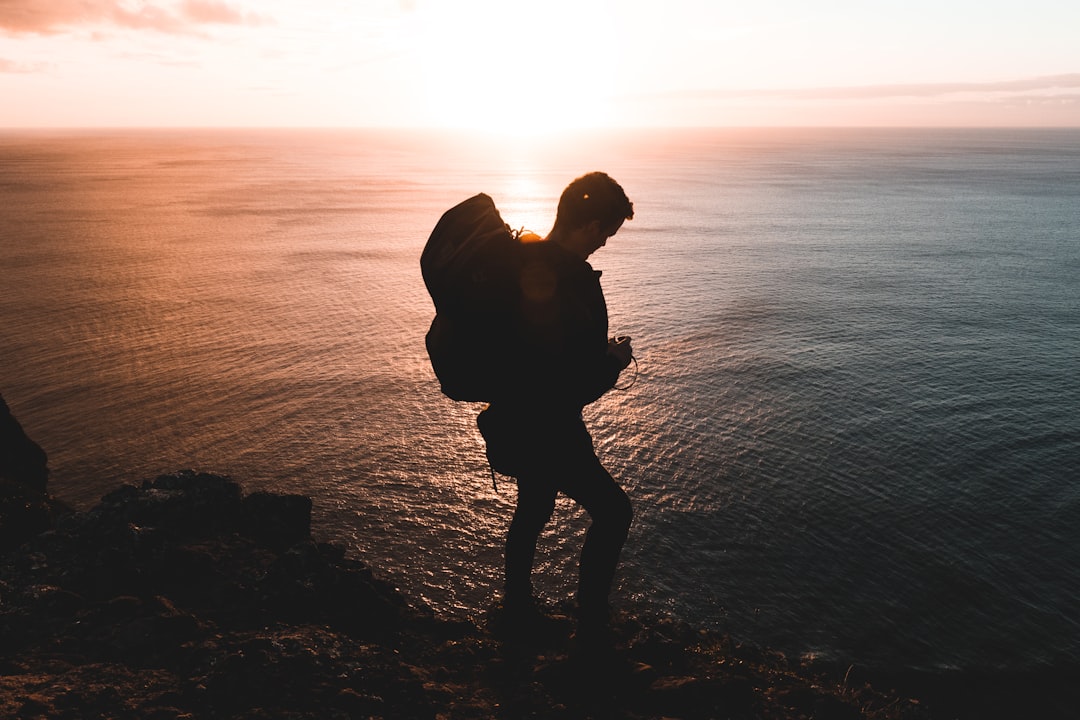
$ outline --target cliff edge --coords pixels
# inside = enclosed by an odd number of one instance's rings
[[[1070,717],[1080,698],[1071,670],[1003,677],[875,678],[873,687],[853,669],[809,667],[666,618],[618,614],[614,628],[614,647],[602,653],[576,646],[566,608],[555,608],[543,632],[524,639],[500,632],[499,607],[479,610],[476,622],[450,620],[408,603],[400,593],[340,546],[311,539],[311,498],[262,492],[247,494],[228,477],[186,470],[116,489],[87,512],[72,512],[47,494],[46,456],[2,406],[0,450],[0,717],[25,719],[338,718],[637,718],[876,719]],[[906,686],[905,694],[877,689]]]
[[[347,558],[342,548],[310,539],[310,499],[301,496],[243,492],[238,484],[222,476],[185,471],[115,490],[89,512],[63,514],[50,529],[0,557],[0,716],[16,718],[523,718],[662,718],[925,718],[919,703],[817,677],[783,660],[665,619],[618,618],[615,651],[601,657],[576,651],[569,622],[556,613],[546,636],[517,641],[498,637],[497,623],[449,621],[412,605],[361,562]]]

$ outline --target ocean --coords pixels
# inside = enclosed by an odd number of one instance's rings
[[[2,131],[0,138],[0,391],[26,430],[49,452],[52,494],[85,510],[116,486],[188,467],[228,474],[246,487],[312,495],[316,537],[341,543],[416,600],[447,616],[480,618],[501,585],[502,543],[516,492],[510,479],[493,486],[473,419],[480,408],[441,397],[424,353],[423,336],[434,313],[417,262],[426,237],[444,209],[479,191],[492,195],[509,225],[547,232],[560,189],[583,172],[604,169],[620,181],[635,204],[635,217],[591,261],[603,274],[613,333],[632,335],[638,362],[636,381],[585,410],[600,456],[632,497],[636,514],[617,581],[617,606],[670,615],[796,656],[881,668],[1016,670],[1080,661],[1080,130],[717,129],[607,132],[534,140],[413,131],[226,130]],[[562,499],[538,552],[537,589],[552,603],[571,597],[586,516]]]

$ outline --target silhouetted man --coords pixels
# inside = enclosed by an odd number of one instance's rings
[[[582,421],[582,408],[614,387],[621,371],[632,361],[630,338],[608,339],[608,313],[599,278],[586,259],[608,241],[633,214],[633,207],[620,185],[604,173],[595,172],[576,179],[564,190],[558,205],[556,221],[548,237],[525,245],[519,322],[520,380],[482,411],[477,421],[493,468],[518,480],[517,504],[506,541],[504,607],[509,619],[525,623],[538,616],[532,593],[531,574],[538,537],[554,510],[556,495],[561,492],[584,507],[591,519],[580,559],[578,602],[578,638],[585,641],[606,637],[609,619],[608,597],[619,557],[633,517],[629,498],[597,459],[590,434]]]

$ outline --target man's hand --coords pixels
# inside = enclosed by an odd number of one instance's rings
[[[608,343],[608,352],[613,355],[618,359],[620,365],[620,369],[624,369],[630,364],[633,354],[630,336],[620,336],[615,338],[610,339]]]

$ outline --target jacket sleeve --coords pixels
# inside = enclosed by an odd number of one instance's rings
[[[605,340],[605,350],[602,356],[583,366],[574,389],[575,403],[583,406],[594,402],[615,386],[622,369],[617,358],[612,354],[607,352]]]

